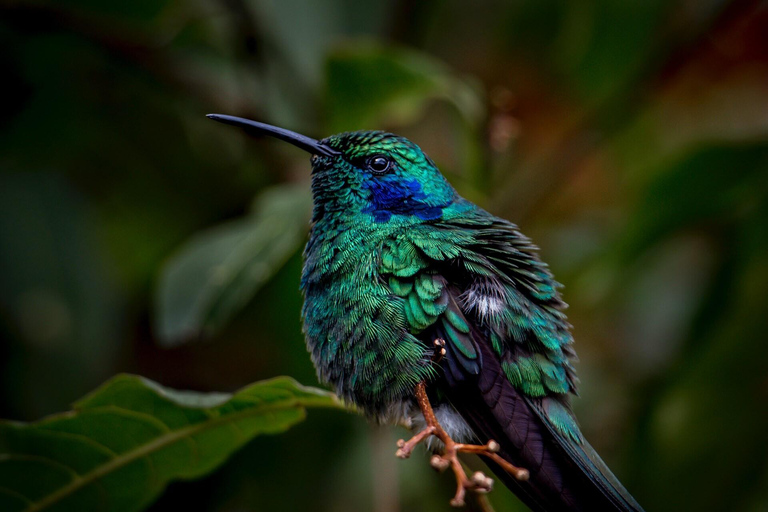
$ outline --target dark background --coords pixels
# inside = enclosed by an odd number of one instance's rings
[[[60,410],[117,372],[133,372],[181,389],[231,391],[259,379],[287,373],[312,386],[317,383],[300,331],[298,287],[310,170],[306,154],[277,141],[253,140],[204,118],[208,111],[242,115],[319,137],[349,129],[389,129],[419,142],[464,196],[517,223],[537,244],[564,288],[580,358],[581,395],[574,404],[585,434],[647,510],[768,510],[768,6],[766,2],[709,0],[561,0],[457,1],[250,0],[0,1],[0,414],[5,418],[30,421]],[[433,474],[423,453],[405,462],[394,459],[394,441],[404,430],[372,428],[358,416],[311,410],[307,421],[284,435],[256,439],[212,475],[198,482],[172,484],[152,510],[178,506],[211,511],[282,510],[355,511],[448,510],[452,479]],[[498,510],[522,510],[506,489],[490,495]],[[246,262],[221,259],[235,244]]]

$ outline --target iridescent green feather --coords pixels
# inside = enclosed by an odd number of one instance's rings
[[[458,196],[425,154],[411,141],[383,132],[354,132],[330,137],[317,143],[328,149],[313,160],[314,225],[306,251],[302,286],[306,299],[303,313],[308,346],[321,378],[335,386],[338,393],[373,416],[386,417],[392,405],[410,401],[416,382],[436,383],[433,337],[444,336],[448,355],[441,371],[449,365],[461,375],[480,375],[483,344],[490,344],[504,375],[575,463],[608,494],[639,509],[583,439],[567,403],[570,395],[576,391],[571,336],[556,282],[537,254],[537,248],[510,223],[495,217]],[[366,164],[375,156],[386,156],[389,167],[380,172]]]

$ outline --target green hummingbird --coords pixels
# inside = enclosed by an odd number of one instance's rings
[[[492,481],[481,472],[468,477],[456,455],[463,452],[479,454],[510,489],[533,511],[638,511],[642,509],[583,437],[570,406],[570,396],[576,392],[573,341],[557,282],[529,239],[512,223],[491,214],[458,195],[433,162],[414,142],[381,130],[344,133],[317,140],[281,128],[233,116],[210,114],[208,118],[242,128],[251,135],[270,135],[311,153],[313,208],[311,232],[305,250],[301,286],[305,300],[302,313],[307,345],[320,379],[334,387],[337,394],[377,421],[404,424],[418,432],[408,441],[399,440],[397,455],[405,459],[418,443],[437,437],[431,462],[436,469],[452,469],[458,485],[451,505],[463,506],[467,491],[488,492]]]

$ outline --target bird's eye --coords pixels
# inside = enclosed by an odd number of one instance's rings
[[[391,160],[385,156],[381,155],[376,155],[368,159],[367,165],[369,169],[373,172],[377,174],[383,174],[389,169],[391,164]]]

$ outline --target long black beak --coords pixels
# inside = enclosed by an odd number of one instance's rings
[[[207,117],[213,120],[242,128],[248,135],[268,135],[287,142],[312,154],[330,157],[338,156],[340,152],[316,140],[289,130],[266,124],[234,116],[219,114],[208,114]]]

